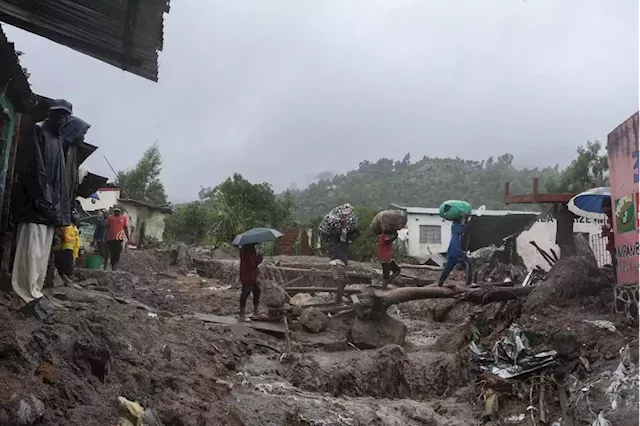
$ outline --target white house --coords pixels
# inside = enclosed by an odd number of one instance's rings
[[[446,253],[451,236],[451,222],[443,219],[439,215],[438,208],[406,207],[392,204],[391,208],[402,210],[407,213],[407,237],[404,243],[409,255],[423,261],[429,259],[434,253]],[[485,210],[482,217],[513,217],[519,215],[534,215],[538,217],[531,227],[520,234],[517,239],[517,250],[528,268],[532,268],[538,265],[543,268],[549,269],[549,265],[529,241],[534,241],[543,249],[548,252],[551,248],[559,255],[559,248],[555,243],[555,239],[557,224],[553,217],[541,217],[539,212],[502,210]],[[577,218],[574,223],[574,233],[583,233],[590,243],[601,265],[610,262],[607,253],[600,255],[602,251],[598,243],[602,221],[596,221],[583,218]]]
[[[114,207],[120,207],[123,211],[123,213],[128,219],[131,238],[130,244],[139,245],[153,241],[163,241],[164,229],[165,228],[164,221],[167,215],[173,212],[172,208],[163,206],[155,206],[142,202],[134,200],[120,198],[120,189],[116,187],[103,187],[96,192],[99,199],[83,198],[78,198],[83,209],[90,214],[100,210],[109,211]],[[95,225],[92,223],[85,223],[82,242],[87,246],[91,241]]]
[[[100,210],[108,211],[117,204],[117,201],[120,197],[120,189],[116,187],[104,187],[99,189],[96,193],[99,199],[77,197],[84,211],[89,213]]]
[[[116,205],[122,209],[124,214],[128,216],[131,236],[131,243],[135,245],[140,245],[147,244],[151,242],[159,242],[163,241],[165,225],[164,221],[166,216],[173,213],[172,208],[164,206],[153,206],[140,201],[125,199],[118,199]]]
[[[451,222],[440,217],[438,208],[410,207],[406,207],[392,204],[392,208],[402,210],[407,213],[407,220],[408,238],[405,242],[409,255],[418,259],[428,259],[432,254],[439,253],[446,253],[451,236]],[[483,216],[535,215],[540,214],[537,212],[515,211],[501,210],[485,210]]]

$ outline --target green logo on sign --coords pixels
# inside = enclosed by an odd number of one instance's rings
[[[630,194],[616,200],[615,205],[616,226],[618,235],[620,234],[636,230],[636,223],[635,208],[633,200],[633,195]]]

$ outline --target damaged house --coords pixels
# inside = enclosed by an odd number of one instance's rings
[[[491,246],[501,246],[508,237],[515,237],[515,248],[528,269],[538,266],[548,270],[549,265],[538,251],[531,243],[532,241],[545,251],[553,250],[559,254],[559,249],[555,241],[557,223],[553,217],[548,217],[539,212],[507,210],[485,210],[481,217],[476,217],[470,222],[468,231],[463,238],[463,246],[467,250],[473,252],[481,248]],[[409,255],[424,262],[430,259],[443,259],[442,254],[446,253],[451,236],[451,223],[439,216],[438,208],[409,207],[392,204],[391,208],[405,211],[407,215],[407,235],[404,243]],[[574,222],[574,234],[583,234],[588,241],[595,242],[594,236],[599,238],[601,222],[577,218]],[[606,264],[610,259],[603,258],[601,263]]]
[[[142,246],[155,242],[163,242],[166,216],[173,213],[173,209],[168,206],[157,206],[137,200],[121,198],[121,190],[115,184],[106,184],[93,193],[91,197],[87,196],[78,200],[83,210],[92,216],[96,216],[100,211],[108,211],[115,207],[121,208],[124,215],[128,217],[131,237],[131,244]],[[95,225],[88,222],[85,234],[92,234]],[[83,245],[89,244],[91,239],[84,239]]]

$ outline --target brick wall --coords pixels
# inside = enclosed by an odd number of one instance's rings
[[[276,255],[287,255],[291,256],[298,255],[312,255],[312,251],[309,243],[306,229],[298,228],[294,228],[284,232],[282,237],[277,240],[276,245]]]

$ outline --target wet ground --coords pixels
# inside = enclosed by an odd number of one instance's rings
[[[222,271],[217,279],[177,273],[169,264],[169,255],[160,251],[130,251],[123,258],[123,272],[78,271],[79,287],[57,288],[48,292],[56,308],[55,319],[47,324],[0,309],[0,425],[15,424],[20,407],[30,406],[33,421],[21,424],[102,426],[119,424],[122,414],[117,405],[118,396],[139,403],[154,416],[144,424],[173,426],[228,425],[437,425],[448,426],[480,424],[483,387],[475,383],[466,348],[460,353],[441,343],[466,324],[476,307],[460,304],[440,315],[448,301],[417,301],[390,308],[390,315],[402,321],[408,328],[405,348],[393,345],[363,351],[350,344],[350,318],[333,318],[327,331],[312,335],[293,324],[290,352],[282,335],[259,332],[243,324],[224,325],[205,322],[192,317],[195,312],[233,317],[237,311],[239,290],[229,271]],[[586,326],[576,315],[602,319],[603,314],[577,310],[571,323],[566,323],[559,311],[552,322],[528,316],[528,325],[550,334],[563,327],[575,328],[579,345],[591,345],[585,353],[593,370],[608,371],[620,361],[618,351],[638,333],[612,317],[619,329],[614,333]],[[501,418],[523,414],[529,401],[514,399],[501,410]],[[9,295],[3,296],[2,303],[9,306]],[[593,404],[609,405],[607,398]],[[306,259],[285,259],[295,264]],[[579,377],[583,382],[589,380],[589,374]]]

